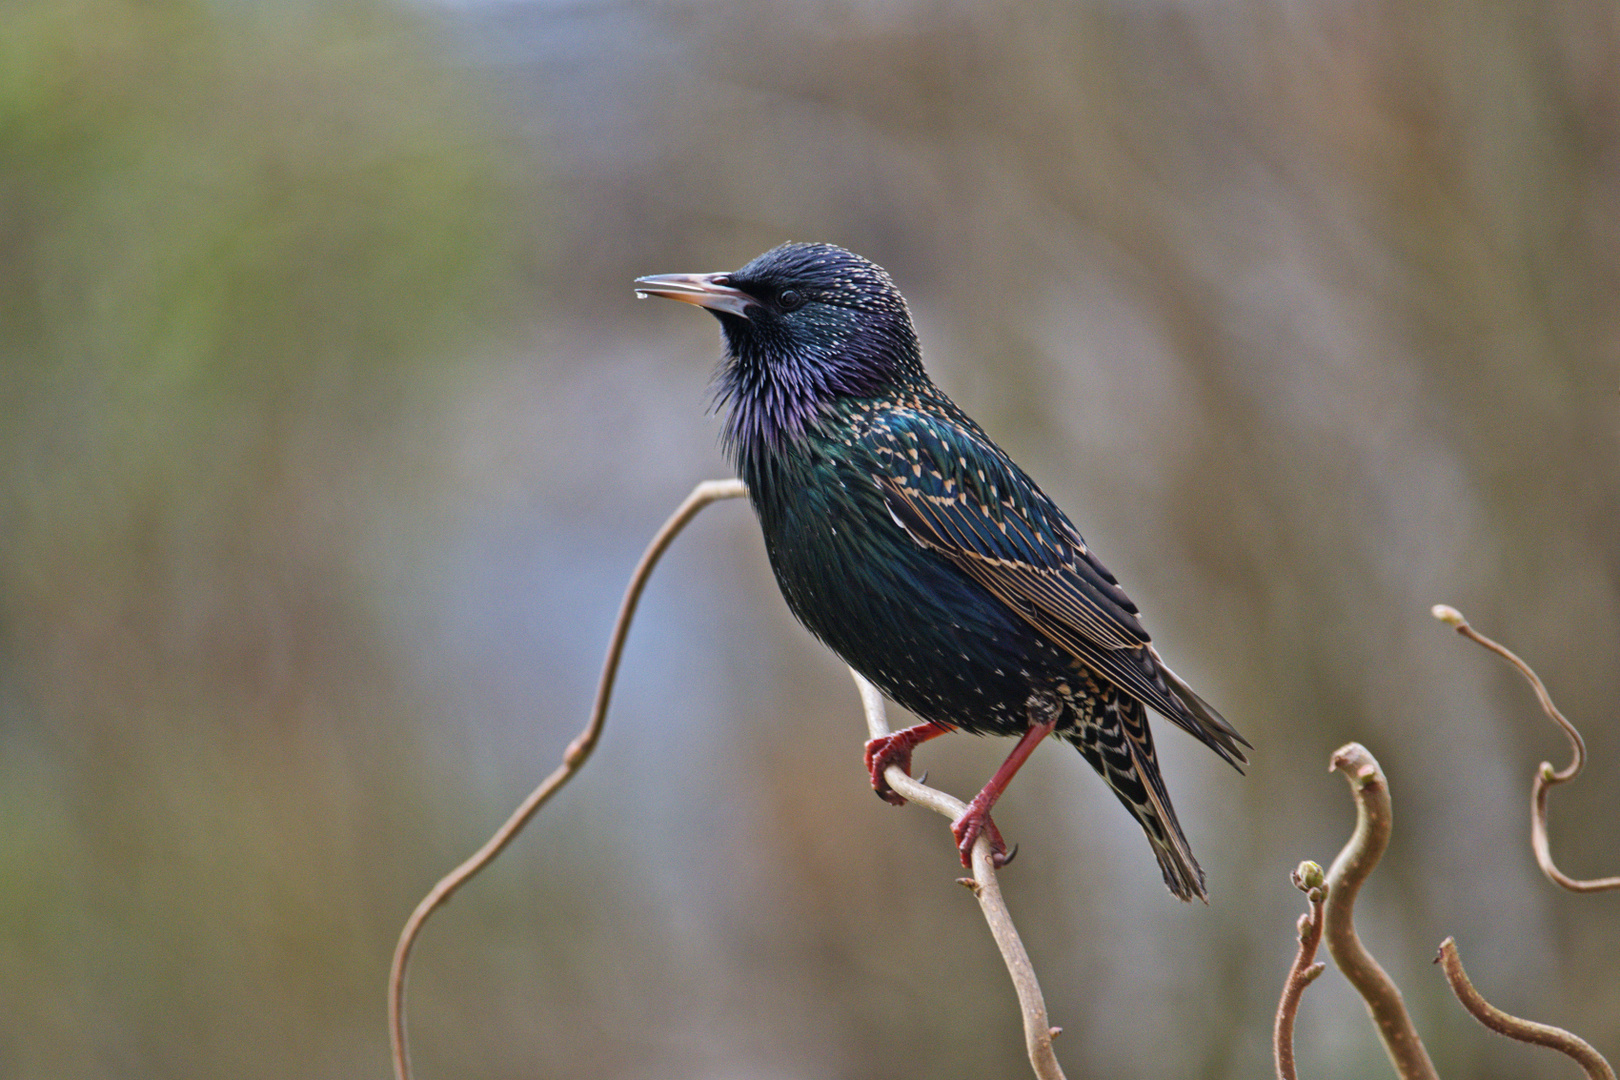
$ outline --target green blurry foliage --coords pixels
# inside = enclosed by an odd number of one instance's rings
[[[432,26],[404,7],[94,1],[0,5],[0,942],[0,1076],[352,1075],[381,1060],[382,973],[399,911],[369,901],[404,846],[416,803],[399,757],[421,709],[396,671],[371,607],[367,538],[423,516],[426,430],[400,433],[476,351],[510,333],[532,285],[538,226],[534,167]]]
[[[509,268],[514,252],[513,161],[498,160],[496,135],[451,74],[436,66],[397,15],[374,10],[327,12],[172,4],[87,3],[10,8],[1,35],[0,140],[6,201],[7,345],[35,367],[95,369],[119,389],[143,395],[216,389],[279,399],[312,375],[337,365],[351,378],[441,354],[445,339],[499,309],[489,289]]]
[[[523,229],[521,161],[467,89],[468,79],[433,57],[430,36],[394,10],[368,7],[93,3],[9,5],[0,14],[0,392],[0,446],[9,460],[0,528],[11,553],[10,626],[37,600],[49,604],[102,553],[116,576],[145,555],[159,565],[202,543],[265,540],[277,531],[216,529],[220,521],[289,511],[278,499],[300,454],[338,480],[357,450],[408,394],[420,392],[472,340],[508,325],[531,235]]]

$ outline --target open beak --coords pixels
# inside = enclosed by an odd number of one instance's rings
[[[676,274],[645,276],[635,280],[636,293],[639,298],[654,296],[685,302],[719,312],[748,319],[747,308],[758,302],[747,293],[733,287],[728,282],[728,273],[709,274]]]

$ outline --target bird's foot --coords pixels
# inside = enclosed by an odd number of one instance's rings
[[[992,865],[998,869],[1007,866],[1015,857],[1018,850],[1016,846],[1009,852],[997,827],[990,816],[988,808],[982,807],[976,798],[961,815],[951,824],[951,831],[956,841],[962,865],[971,869],[973,847],[981,834],[987,834],[990,840]]]
[[[951,826],[963,867],[971,867],[971,853],[975,842],[981,834],[989,834],[992,864],[999,868],[1011,862],[1017,851],[1008,852],[1000,834],[989,813],[1012,778],[1034,750],[1037,744],[1053,732],[1062,712],[1061,704],[1046,694],[1032,694],[1029,700],[1030,726],[1021,736],[1016,746],[996,772]]]
[[[911,758],[913,750],[922,742],[946,733],[951,729],[930,723],[923,723],[870,740],[865,745],[865,764],[870,776],[873,788],[880,798],[894,806],[904,805],[906,800],[891,788],[884,774],[889,767],[898,765],[907,776],[911,776]]]
[[[890,766],[899,766],[906,775],[911,775],[911,756],[915,743],[902,740],[905,731],[869,740],[865,745],[865,761],[874,791],[885,801],[896,806],[904,805],[907,801],[892,789],[884,774]]]

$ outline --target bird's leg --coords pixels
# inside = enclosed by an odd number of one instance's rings
[[[1007,786],[1041,741],[1052,733],[1061,715],[1061,703],[1048,695],[1033,693],[1026,704],[1032,722],[1001,766],[958,818],[951,825],[963,867],[971,867],[971,850],[978,836],[988,830],[991,840],[993,864],[1000,868],[1012,860],[989,812]]]
[[[928,722],[912,726],[897,732],[869,740],[865,745],[865,763],[870,774],[872,786],[880,798],[896,806],[904,805],[906,800],[892,789],[883,774],[890,765],[898,765],[909,777],[912,751],[921,743],[948,733],[954,729],[945,725]]]

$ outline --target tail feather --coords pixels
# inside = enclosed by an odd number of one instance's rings
[[[1204,873],[1194,857],[1170,801],[1159,770],[1144,707],[1139,702],[1108,687],[1086,701],[1075,701],[1080,721],[1063,733],[1107,783],[1142,827],[1158,861],[1168,890],[1187,902],[1196,897],[1208,902]]]
[[[1223,717],[1191,688],[1189,684],[1166,665],[1150,644],[1146,650],[1170,689],[1172,700],[1184,707],[1177,716],[1167,714],[1167,718],[1198,738],[1241,773],[1247,759],[1241,748],[1252,748],[1251,744]]]

